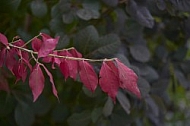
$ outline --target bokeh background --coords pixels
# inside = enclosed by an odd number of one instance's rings
[[[137,83],[142,94],[142,99],[140,100],[128,92],[123,90],[118,91],[116,104],[113,104],[112,100],[98,88],[94,94],[87,90],[79,80],[75,81],[71,79],[65,80],[59,69],[52,70],[50,64],[45,64],[49,69],[53,75],[58,92],[60,102],[53,96],[50,84],[47,77],[45,89],[39,98],[34,104],[32,101],[32,94],[27,81],[25,83],[19,82],[15,83],[16,78],[4,67],[0,68],[0,83],[1,87],[5,83],[9,84],[9,94],[0,87],[0,125],[5,126],[29,126],[33,125],[60,126],[140,126],[190,126],[190,120],[190,49],[190,0],[100,0],[0,0],[0,32],[5,35],[11,42],[13,37],[18,36],[26,42],[41,32],[46,33],[53,37],[60,36],[59,44],[57,45],[57,49],[75,47],[86,58],[94,58],[96,59],[117,57],[126,65],[135,71],[139,78]],[[98,74],[101,63],[94,63],[93,66]]]

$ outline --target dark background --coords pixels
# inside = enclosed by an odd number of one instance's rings
[[[78,126],[145,126],[159,126],[163,125],[172,126],[186,126],[190,125],[190,90],[190,66],[190,4],[190,0],[91,0],[0,0],[0,32],[6,35],[10,42],[18,34],[25,42],[41,32],[47,33],[53,37],[57,36],[61,36],[57,49],[68,48],[73,46],[87,58],[108,58],[117,57],[126,65],[135,71],[139,78],[138,83],[139,88],[142,94],[142,99],[140,100],[126,91],[120,90],[117,96],[117,101],[115,105],[107,95],[98,88],[93,94],[86,89],[80,81],[74,81],[71,79],[65,80],[59,70],[51,70],[51,64],[46,64],[53,75],[57,89],[59,94],[60,102],[52,95],[50,82],[46,81],[45,88],[42,94],[34,104],[32,101],[32,95],[27,82],[23,84],[20,80],[16,85],[15,82],[16,78],[4,67],[0,69],[1,86],[4,81],[9,82],[10,94],[4,91],[0,91],[0,125],[5,126],[13,126],[17,125],[22,126],[38,125],[55,126],[61,125]],[[94,68],[98,72],[101,64],[93,63]]]

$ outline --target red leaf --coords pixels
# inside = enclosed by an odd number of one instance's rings
[[[86,87],[88,89],[92,91],[93,92],[94,92],[97,86],[98,82],[98,78],[92,66],[86,61],[79,61],[79,70],[80,68],[79,72],[80,78],[83,83]]]
[[[29,85],[31,90],[32,90],[33,97],[33,101],[34,103],[42,92],[44,88],[44,83],[45,79],[42,71],[39,64],[36,64],[33,69],[29,77]]]
[[[60,66],[62,72],[65,77],[66,80],[68,77],[70,77],[74,79],[76,79],[78,71],[78,61],[73,60],[65,58],[63,58],[61,63]],[[73,57],[67,50],[64,50],[59,53],[60,56],[64,56]]]
[[[60,62],[60,69],[65,78],[65,81],[69,76],[69,68],[67,60],[63,59],[65,60],[62,60],[61,64]]]
[[[41,34],[43,41],[43,42],[38,52],[38,58],[43,57],[49,56],[47,55],[50,54],[55,48],[58,42],[59,38],[60,37],[56,37],[54,40],[54,38],[50,38],[48,35],[41,33]]]
[[[8,41],[5,35],[4,35],[0,33],[0,42],[6,46],[8,45]]]
[[[42,61],[46,63],[48,63],[52,62],[52,57],[48,56],[44,57],[43,57]]]
[[[43,58],[43,62],[48,63],[52,62],[52,69],[55,69],[55,65],[56,63],[59,67],[61,62],[60,58],[53,57],[51,56],[52,57],[48,56]],[[53,51],[53,53],[51,54],[58,55],[58,52],[57,51]]]
[[[2,67],[3,66],[6,54],[6,48],[3,48],[0,52],[0,67]]]
[[[115,75],[115,76],[119,78],[119,73],[118,69],[113,61],[106,61],[106,63],[110,68]]]
[[[27,61],[29,58],[28,52],[20,50],[21,49],[14,48],[15,52],[22,58],[25,58]],[[13,44],[13,45],[21,47],[23,47],[23,45],[25,44],[23,40],[20,39],[18,40],[14,43]],[[25,49],[27,47],[25,46],[24,46]],[[13,50],[13,49],[12,48],[12,50]]]
[[[24,61],[24,62],[29,68],[31,72],[32,70],[32,66],[29,61],[24,58],[21,60]]]
[[[79,64],[78,66],[78,61],[72,60],[66,60],[68,61],[69,71],[69,76],[75,80],[76,80],[78,72]]]
[[[15,63],[15,65],[13,67],[12,71],[14,75],[15,75],[17,79],[16,82],[20,80],[21,78],[20,74],[18,68],[19,70],[19,63]]]
[[[13,70],[12,71],[14,75],[15,75],[17,79],[16,82],[20,80],[21,78],[23,82],[25,82],[27,75],[27,68],[25,64],[21,61],[14,64],[16,65],[13,66]]]
[[[13,47],[13,49],[7,50],[6,58],[6,62],[5,63],[7,68],[12,72],[12,69],[15,63],[16,63],[15,54],[16,56],[16,51]]]
[[[82,58],[82,54],[78,52],[75,48],[72,49],[68,51],[72,54],[73,57]]]
[[[119,79],[116,75],[114,69],[112,69],[113,66],[111,65],[114,65],[112,61],[106,61],[106,62],[104,61],[100,70],[100,76],[99,74],[100,78],[99,83],[102,90],[108,94],[113,100],[115,103],[115,99],[119,88]]]
[[[42,44],[42,41],[40,39],[36,38],[35,37],[32,41],[31,46],[32,44],[32,49],[37,52],[38,52]]]
[[[121,84],[120,82],[120,87],[127,90],[132,93],[136,95],[139,99],[141,96],[138,86],[137,85],[138,76],[137,78],[137,76],[133,71],[122,63],[117,59],[116,58],[116,62],[119,72],[119,77]]]
[[[53,76],[52,75],[44,65],[42,65],[43,67],[50,79],[50,81],[52,85],[52,89],[54,96],[56,96],[58,99],[59,100],[56,88],[53,80]]]

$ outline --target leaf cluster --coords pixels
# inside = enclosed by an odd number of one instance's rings
[[[190,37],[190,9],[190,4],[188,0],[95,0],[56,0],[52,1],[46,0],[13,0],[1,0],[0,5],[1,20],[0,27],[0,31],[10,39],[17,34],[24,42],[29,40],[40,32],[48,34],[55,37],[60,36],[59,41],[55,49],[58,50],[73,47],[79,51],[85,59],[102,59],[115,57],[125,65],[133,70],[138,77],[137,84],[142,96],[140,100],[133,96],[130,92],[123,89],[121,85],[117,94],[115,103],[106,95],[101,90],[107,92],[109,96],[113,95],[115,91],[109,92],[105,89],[98,86],[93,93],[79,82],[80,76],[77,76],[75,81],[71,79],[73,75],[67,74],[69,70],[63,71],[51,70],[55,66],[47,62],[53,61],[56,67],[56,59],[45,58],[41,57],[46,64],[45,66],[53,76],[56,88],[59,94],[59,104],[52,95],[52,87],[48,74],[44,74],[44,90],[38,98],[36,102],[32,103],[32,93],[28,83],[29,78],[21,77],[20,74],[24,74],[26,65],[28,72],[30,69],[27,63],[21,64],[17,64],[21,71],[15,79],[6,69],[0,69],[0,83],[7,83],[9,87],[2,87],[6,90],[13,90],[13,93],[7,94],[3,91],[0,92],[1,99],[0,110],[1,115],[0,124],[5,125],[5,124],[20,125],[70,125],[113,126],[117,125],[121,126],[130,125],[189,125],[189,93],[190,83],[189,79],[190,71],[189,67],[190,59],[189,47]],[[102,63],[89,62],[95,73],[109,79],[104,80],[111,84],[117,82],[119,76],[121,81],[126,74],[120,75],[118,71],[128,71],[118,67],[116,60],[114,62],[106,61]],[[40,46],[35,44],[27,47],[38,52]],[[27,79],[24,84],[19,81],[14,85],[16,78],[23,80]],[[64,77],[69,76],[65,82],[61,73],[65,73]],[[61,64],[64,69],[68,59]],[[42,72],[45,73],[45,69],[40,65]],[[37,62],[31,61],[32,67]],[[118,68],[113,73],[114,65]],[[7,66],[11,66],[12,62],[8,62]],[[82,66],[87,66],[86,63],[82,62]],[[6,60],[12,61],[12,59],[7,58]],[[4,49],[1,54],[7,51]],[[13,51],[7,54],[12,55]],[[98,83],[101,84],[101,77]],[[40,43],[38,39],[36,43]],[[56,51],[53,55],[57,55]],[[105,72],[101,72],[102,68]]]

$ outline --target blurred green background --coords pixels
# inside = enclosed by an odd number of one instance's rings
[[[28,77],[25,83],[19,82],[15,83],[16,78],[4,67],[0,68],[0,125],[5,126],[32,126],[30,125],[62,126],[129,126],[190,126],[190,90],[190,65],[190,4],[189,0],[183,0],[179,1],[171,0],[73,0],[0,0],[0,32],[6,36],[11,42],[13,37],[18,36],[26,42],[41,32],[46,33],[53,37],[60,36],[59,44],[57,45],[57,49],[75,47],[86,58],[106,58],[117,57],[126,65],[135,71],[139,78],[138,83],[139,88],[142,94],[142,100],[138,99],[127,91],[121,90],[118,92],[116,105],[114,104],[106,94],[99,88],[93,93],[87,90],[79,80],[75,81],[71,79],[65,80],[59,69],[51,70],[51,64],[45,64],[49,69],[53,75],[58,92],[60,102],[54,97],[51,88],[47,75],[45,88],[42,94],[34,104],[32,101],[32,94],[28,84]],[[3,91],[2,85],[8,81],[10,92]],[[98,74],[101,64],[99,63],[92,64]]]

